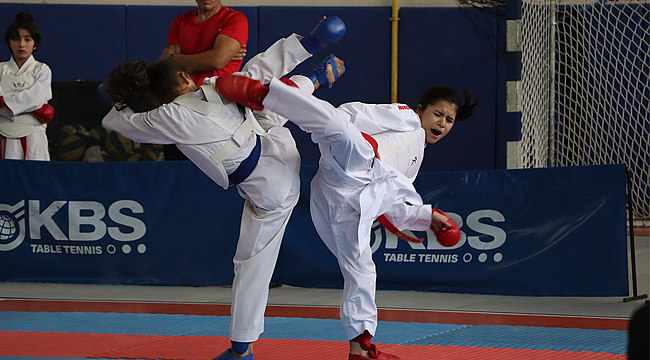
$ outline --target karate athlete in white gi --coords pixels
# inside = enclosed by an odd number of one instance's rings
[[[225,189],[234,184],[245,201],[234,263],[235,275],[233,285],[230,336],[232,346],[216,359],[253,359],[253,342],[258,339],[264,328],[264,315],[270,281],[287,223],[299,196],[300,184],[300,157],[290,131],[282,126],[287,120],[267,111],[253,112],[221,97],[215,90],[214,78],[204,80],[204,86],[197,89],[186,71],[164,70],[177,65],[172,58],[156,62],[148,71],[143,62],[123,64],[114,70],[107,80],[108,92],[117,105],[102,120],[102,126],[118,132],[130,139],[144,143],[175,144],[198,167],[214,181]],[[340,19],[333,17],[322,20],[310,35],[304,38],[294,34],[277,42],[247,63],[241,73],[268,83],[271,79],[285,75],[301,62],[312,56],[309,50],[316,51],[344,36],[345,26]],[[152,91],[163,105],[148,112],[136,113],[128,106],[130,99],[144,100],[142,94],[128,95],[135,87],[131,80],[145,74]],[[294,76],[291,83],[311,93],[316,85],[307,76]],[[178,76],[179,84],[160,85],[168,73]]]
[[[423,231],[432,229],[442,246],[454,246],[461,236],[457,225],[443,212],[425,204],[412,185],[421,163],[426,143],[435,143],[447,134],[456,120],[465,119],[473,113],[476,103],[472,102],[470,93],[466,93],[466,102],[462,106],[454,90],[442,87],[432,87],[425,95],[415,111],[402,104],[375,105],[358,103],[344,104],[337,108],[308,94],[289,87],[277,80],[271,82],[268,89],[254,80],[231,75],[217,78],[216,88],[224,97],[256,109],[270,110],[287,118],[305,131],[311,133],[312,140],[319,145],[321,156],[318,171],[311,184],[310,210],[314,224],[321,238],[338,260],[344,279],[344,292],[340,313],[341,319],[350,343],[350,360],[369,359],[400,359],[396,356],[381,352],[370,341],[377,328],[377,310],[375,302],[376,274],[370,244],[371,227],[376,218],[383,213],[397,228]],[[366,134],[374,136],[378,143],[377,151],[373,150],[374,139]]]
[[[33,23],[33,18],[31,14],[21,11],[6,32],[5,41],[12,53],[12,57],[8,61],[0,63],[0,158],[25,160],[50,160],[46,130],[46,125],[52,118],[55,110],[46,102],[52,98],[51,84],[52,70],[45,64],[35,60],[32,54],[41,41],[40,31]]]

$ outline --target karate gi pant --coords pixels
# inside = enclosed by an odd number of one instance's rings
[[[37,160],[50,161],[50,155],[48,149],[48,141],[46,131],[37,131],[23,138],[7,138],[0,135],[0,158],[6,159],[27,160]]]
[[[276,264],[283,236],[292,211],[298,201],[300,190],[300,157],[290,132],[287,128],[277,127],[269,130],[267,134],[261,136],[262,148],[260,158],[256,167],[246,180],[237,186],[239,192],[245,200],[241,221],[239,238],[233,262],[235,274],[232,287],[230,339],[239,342],[252,342],[257,340],[264,329],[264,315],[268,297],[270,281]]]

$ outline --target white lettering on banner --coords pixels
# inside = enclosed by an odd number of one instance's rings
[[[143,238],[146,234],[146,224],[141,220],[128,214],[144,214],[144,207],[135,200],[119,200],[112,203],[108,208],[108,218],[118,226],[107,226],[105,220],[107,213],[105,206],[101,203],[96,201],[74,201],[56,200],[48,205],[41,212],[41,200],[27,200],[27,216],[24,216],[26,200],[22,200],[13,206],[0,203],[0,252],[12,250],[20,245],[29,233],[29,240],[38,241],[43,239],[43,231],[49,233],[54,241],[92,242],[105,239],[107,233],[112,240],[123,242],[131,242]],[[89,255],[115,254],[107,249],[117,249],[113,244],[103,245],[82,245],[34,243],[29,245],[33,254],[56,254]],[[62,229],[61,222],[66,216],[56,216],[67,204],[67,236]],[[136,248],[138,254],[144,254],[147,250],[147,245],[140,243]],[[125,255],[131,253],[131,246],[125,244],[120,247]],[[30,225],[25,226],[26,219]],[[125,232],[121,230],[131,230]]]
[[[384,254],[386,263],[387,262],[415,262],[416,260],[416,254],[407,254],[397,253],[399,254],[391,253],[387,253],[385,254]]]
[[[458,254],[418,254],[419,258],[419,262],[434,263],[458,263]]]
[[[462,256],[464,263],[471,262],[474,257],[469,250],[464,253],[450,253],[458,250],[468,244],[471,249],[481,251],[476,260],[483,263],[489,259],[488,255],[482,252],[496,249],[504,245],[506,241],[507,234],[501,227],[480,222],[484,219],[488,219],[495,223],[505,223],[505,217],[498,211],[490,209],[485,209],[472,212],[467,217],[465,222],[460,215],[450,212],[446,212],[461,228],[465,227],[480,235],[468,235],[462,230],[459,242],[452,247],[445,247],[436,241],[435,234],[430,230],[426,232],[426,237],[424,243],[415,243],[409,242],[405,243],[376,223],[372,230],[372,237],[374,241],[370,244],[373,253],[379,250],[383,240],[385,250],[394,250],[407,245],[416,252],[426,252],[430,250],[445,251],[446,253],[433,253],[404,254],[387,252],[383,253],[385,262],[420,263],[445,263],[456,264]],[[503,258],[503,253],[494,253],[490,256],[494,262],[501,262]],[[407,234],[415,236],[411,231],[403,230]],[[485,240],[489,237],[489,241]]]
[[[418,254],[410,253],[412,254],[394,253],[384,253],[384,262],[394,262],[413,263],[417,262],[422,263],[454,263],[458,262],[458,254]]]
[[[35,240],[41,239],[41,228],[44,227],[52,236],[56,240],[85,241],[96,241],[104,238],[108,230],[109,235],[115,240],[122,241],[133,241],[142,238],[146,232],[146,225],[139,219],[121,213],[121,209],[128,209],[134,213],[145,213],[142,205],[132,200],[122,200],[114,202],[109,208],[109,218],[118,224],[132,228],[133,232],[127,233],[121,232],[118,227],[107,227],[103,220],[106,215],[106,211],[103,204],[95,201],[54,201],[42,212],[40,212],[40,200],[29,200],[29,217],[30,239]],[[53,216],[67,204],[68,206],[68,237],[64,234],[54,221]],[[93,231],[81,231],[84,224],[87,228],[92,226]]]
[[[114,202],[109,208],[109,217],[115,222],[122,225],[133,228],[133,232],[129,233],[124,233],[120,231],[118,227],[109,227],[108,230],[110,236],[114,239],[120,241],[131,241],[139,239],[145,235],[146,231],[146,225],[139,219],[125,215],[120,212],[121,209],[129,209],[133,213],[143,213],[144,211],[142,205],[135,201],[131,200],[123,200]]]
[[[87,255],[102,255],[102,246],[90,246],[82,245],[78,246],[64,245],[55,244],[57,245],[45,244],[31,244],[32,253],[40,254],[64,254]]]
[[[469,228],[479,233],[492,236],[493,240],[488,242],[482,241],[479,236],[470,236],[466,239],[471,247],[478,250],[491,250],[500,247],[505,243],[506,237],[505,231],[498,227],[482,223],[478,220],[485,218],[488,218],[496,222],[504,222],[505,220],[504,216],[499,212],[494,210],[482,210],[471,213],[467,218],[467,224]]]
[[[92,201],[70,201],[68,204],[69,227],[68,234],[71,241],[95,241],[101,239],[106,234],[106,225],[102,220],[105,215],[105,209],[101,203]],[[87,225],[92,226],[94,230],[91,232],[82,232],[81,229],[82,225]],[[82,212],[87,213],[91,211],[92,215],[86,216],[82,215]]]
[[[68,201],[54,201],[40,214],[40,200],[28,200],[29,210],[29,218],[30,238],[34,240],[39,240],[41,237],[40,229],[43,225],[55,240],[67,240],[66,236],[57,225],[52,218],[53,215],[65,205]]]

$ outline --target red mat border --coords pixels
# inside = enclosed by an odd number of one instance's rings
[[[476,325],[503,325],[612,330],[628,330],[629,319],[542,315],[533,315],[443,311],[421,310],[379,309],[379,321],[385,321]],[[78,312],[123,313],[136,313],[230,316],[230,305],[220,304],[190,304],[168,303],[133,302],[65,301],[35,300],[0,300],[0,311]],[[265,316],[272,317],[339,319],[339,309],[334,307],[281,306],[268,305]]]

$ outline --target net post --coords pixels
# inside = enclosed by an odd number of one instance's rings
[[[507,63],[506,78],[506,104],[507,138],[506,151],[507,157],[506,161],[508,169],[518,168],[522,168],[521,153],[519,150],[519,144],[521,140],[521,119],[522,115],[521,110],[521,73],[522,65],[521,60],[522,42],[521,9],[521,0],[507,0],[506,5],[506,59]]]
[[[648,294],[643,294],[639,295],[638,292],[636,270],[635,242],[634,235],[634,222],[633,217],[632,194],[632,185],[630,173],[628,167],[625,165],[626,187],[628,220],[630,248],[632,275],[633,296],[623,298],[623,302],[628,302],[647,298]]]

